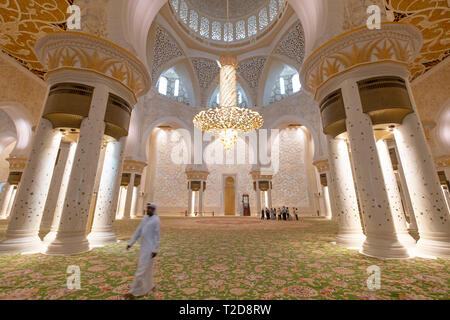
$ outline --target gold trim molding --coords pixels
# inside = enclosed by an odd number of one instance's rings
[[[86,34],[73,32],[57,33],[49,34],[39,40],[36,44],[35,50],[38,57],[44,66],[47,72],[53,72],[69,68],[78,70],[95,72],[118,81],[133,93],[135,97],[139,97],[145,94],[150,89],[150,78],[145,66],[133,55],[127,51],[103,39]]]
[[[357,67],[379,63],[385,63],[390,62],[407,66],[414,61],[415,57],[419,54],[422,43],[422,35],[415,27],[400,23],[383,23],[380,30],[370,30],[366,27],[362,27],[343,34],[328,42],[310,55],[305,61],[301,72],[302,82],[307,90],[311,92],[316,96],[319,89],[330,80],[351,70]]]

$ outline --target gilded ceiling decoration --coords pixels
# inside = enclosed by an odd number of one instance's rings
[[[49,33],[61,31],[66,29],[65,22],[68,18],[67,7],[73,3],[74,0],[3,0],[0,3],[0,46],[3,51],[14,58],[32,72],[42,77],[44,73],[44,69],[37,59],[33,49],[37,40]]]
[[[428,71],[433,67],[441,62],[450,55],[450,8],[447,0],[435,0],[431,1],[417,0],[385,0],[388,14],[393,21],[401,22],[411,24],[418,28],[422,33],[424,41],[422,49],[418,57],[410,68],[413,80]]]

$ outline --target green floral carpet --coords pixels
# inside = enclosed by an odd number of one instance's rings
[[[450,273],[450,260],[438,259],[380,260],[364,256],[331,243],[335,238],[337,227],[334,222],[317,219],[303,219],[299,222],[260,221],[252,218],[161,218],[162,228],[160,252],[155,265],[156,290],[145,299],[449,299]],[[0,299],[121,299],[128,289],[136,269],[139,245],[125,252],[126,240],[130,238],[139,221],[135,220],[127,222],[116,221],[116,230],[121,242],[80,255],[67,257],[52,257],[41,255],[0,255]],[[81,272],[81,290],[67,290],[67,268],[72,265],[79,267]],[[374,265],[381,269],[381,286],[380,290],[370,291],[367,287],[367,268]],[[6,222],[0,222],[0,238],[5,234]]]

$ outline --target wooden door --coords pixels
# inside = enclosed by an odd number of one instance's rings
[[[235,192],[235,182],[234,178],[230,177],[227,177],[225,183],[224,197],[225,209],[225,215],[228,215],[232,216],[236,215],[236,211]]]

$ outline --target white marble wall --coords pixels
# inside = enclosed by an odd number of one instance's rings
[[[279,141],[278,139],[280,154],[280,167],[278,172],[273,177],[273,190],[272,194],[273,204],[276,207],[284,206],[293,207],[298,207],[301,213],[313,214],[313,193],[311,189],[313,183],[308,174],[309,170],[314,170],[312,163],[312,159],[308,159],[308,154],[307,150],[309,142],[303,130],[298,128],[280,130]]]
[[[296,207],[300,208],[302,214],[314,214],[314,182],[309,174],[314,168],[312,164],[312,155],[307,151],[309,140],[303,129],[282,129],[275,149],[280,149],[280,167],[273,177],[273,206],[283,206]],[[157,129],[150,142],[149,167],[152,169],[147,178],[145,191],[148,201],[153,201],[158,205],[160,214],[180,214],[186,210],[188,201],[187,181],[184,164],[174,163],[174,155],[179,155],[175,148],[180,146],[180,140],[172,141],[176,134],[175,130],[163,129]],[[236,197],[236,213],[241,215],[242,211],[241,199],[243,194],[249,194],[252,213],[256,213],[256,194],[253,189],[253,181],[250,173],[253,166],[250,162],[249,149],[242,144],[245,151],[245,163],[238,162],[237,154],[242,154],[237,145],[227,161],[227,156],[223,151],[223,147],[219,141],[215,141],[205,146],[204,151],[206,164],[210,173],[208,177],[206,191],[204,195],[205,212],[222,214],[224,209],[223,191],[225,177],[230,176],[235,177]],[[216,161],[212,161],[216,155],[218,156]],[[217,161],[224,158],[223,162]]]

